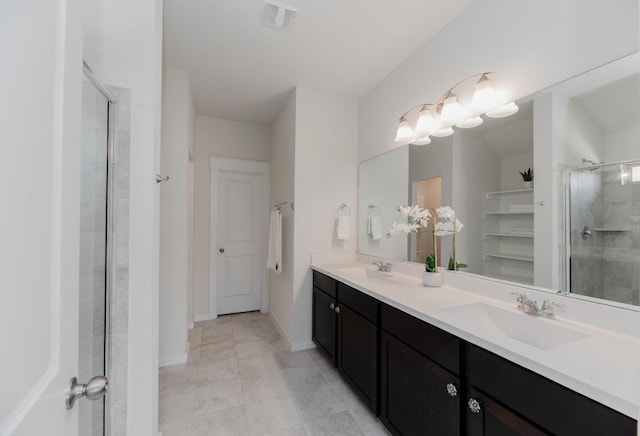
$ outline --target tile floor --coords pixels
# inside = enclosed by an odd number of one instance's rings
[[[215,320],[198,323],[188,334],[191,346],[188,363],[161,368],[159,386],[159,426],[162,436],[243,435],[314,436],[318,435],[347,436],[365,435],[384,436],[389,434],[322,355],[316,349],[293,353],[289,351],[269,316],[258,312],[241,314],[222,316]]]

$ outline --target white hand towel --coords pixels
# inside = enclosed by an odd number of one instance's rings
[[[378,215],[373,215],[369,217],[370,221],[370,230],[371,228],[370,234],[372,239],[375,240],[379,240],[382,238],[383,234],[382,228],[381,217]]]
[[[282,218],[280,209],[271,212],[269,235],[268,255],[267,262],[267,268],[271,269],[277,273],[282,273]]]
[[[349,223],[350,215],[342,215],[338,214],[337,219],[337,227],[336,231],[338,240],[349,240],[350,230]]]

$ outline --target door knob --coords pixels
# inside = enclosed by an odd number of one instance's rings
[[[334,310],[335,308],[335,304],[333,303],[331,303],[329,307],[330,307],[330,309]]]
[[[225,249],[224,248],[220,248],[219,251],[220,253],[224,253],[225,251]]]
[[[341,310],[339,306],[336,306],[335,309],[334,309],[337,314],[339,314]]]
[[[85,397],[88,399],[93,401],[102,398],[106,393],[108,389],[108,379],[103,376],[96,376],[91,378],[87,384],[79,384],[76,377],[74,377],[70,380],[70,384],[66,399],[66,405],[67,409],[72,409],[79,398]]]

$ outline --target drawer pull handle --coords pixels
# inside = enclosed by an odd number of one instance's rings
[[[474,398],[470,398],[468,402],[468,406],[470,410],[474,413],[480,413],[481,409],[481,405],[479,401],[478,400]]]
[[[335,311],[338,315],[339,314],[341,310],[339,306],[338,306],[336,308],[335,306]]]
[[[333,310],[335,309],[335,304],[333,303],[330,304],[330,309]]]
[[[458,393],[457,387],[452,383],[448,383],[446,386],[447,392],[451,397],[456,397]]]

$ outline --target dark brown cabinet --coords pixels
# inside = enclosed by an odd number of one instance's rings
[[[550,434],[541,430],[509,409],[494,401],[489,397],[482,394],[474,389],[470,389],[465,403],[466,425],[466,435],[469,436],[541,436]]]
[[[514,416],[519,416],[548,433],[537,433],[544,434],[591,436],[606,435],[636,435],[637,421],[544,377],[477,346],[466,343],[466,379],[470,387],[484,394],[494,402],[504,405],[505,411],[510,410]],[[492,421],[496,420],[496,414],[488,413]],[[493,434],[486,432],[482,433],[474,432],[468,435]],[[506,412],[502,411],[500,416],[506,416]],[[498,410],[494,405],[489,410]],[[490,423],[485,422],[485,430]],[[495,434],[512,434],[495,432]]]
[[[314,286],[313,291],[313,300],[312,304],[313,310],[313,315],[312,338],[320,350],[321,350],[327,355],[331,362],[335,364],[336,352],[336,317],[337,315],[335,311],[336,303],[335,299],[318,288]]]
[[[381,342],[381,403],[380,418],[385,425],[394,435],[417,436],[443,436],[460,434],[460,379],[448,372],[420,353],[383,330]]]
[[[559,384],[419,319],[320,273],[313,271],[313,340],[339,370],[344,378],[379,417],[392,434],[399,436],[427,435],[442,436],[463,434],[467,436],[554,435],[580,436],[601,435],[630,436],[636,434],[637,421]]]
[[[334,298],[322,290],[334,289],[330,278],[314,272],[312,337],[314,341],[325,353],[347,381],[355,390],[374,413],[378,414],[378,381],[379,377],[378,364],[378,344],[379,340],[378,319],[378,301],[356,290],[338,282]]]

